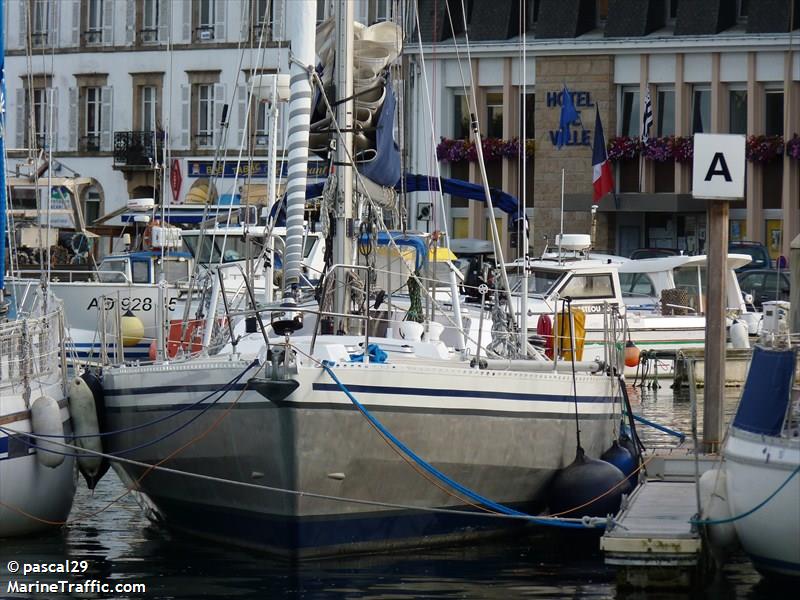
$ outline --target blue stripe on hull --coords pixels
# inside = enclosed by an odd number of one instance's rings
[[[772,558],[764,557],[752,554],[748,554],[751,560],[759,571],[765,572],[771,574],[776,574],[796,577],[800,577],[800,564]]]
[[[491,534],[502,531],[511,532],[522,531],[526,522],[491,518],[482,518],[474,513],[458,514],[422,512],[407,513],[398,511],[364,514],[298,518],[261,514],[227,507],[201,506],[171,499],[150,496],[163,513],[167,525],[193,534],[241,546],[246,546],[289,557],[320,556],[354,552],[415,546]],[[516,505],[520,509],[530,512],[536,507]]]

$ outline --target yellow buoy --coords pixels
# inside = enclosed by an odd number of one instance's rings
[[[123,346],[127,347],[134,346],[140,342],[144,336],[144,326],[142,321],[129,310],[121,317],[121,330]]]

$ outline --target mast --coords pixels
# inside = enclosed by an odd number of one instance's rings
[[[3,300],[4,286],[7,226],[6,221],[6,177],[5,116],[7,108],[5,82],[4,60],[5,42],[4,34],[5,30],[5,13],[3,3],[0,1],[0,104],[0,140],[0,304]]]
[[[296,297],[301,273],[303,233],[308,156],[309,130],[312,99],[310,76],[306,69],[315,63],[316,0],[294,0],[286,4],[286,38],[291,41],[290,66],[290,93],[288,133],[286,143],[288,155],[286,241],[284,268],[284,296]]]
[[[342,134],[337,139],[334,163],[337,167],[336,224],[333,253],[333,264],[352,264],[353,252],[351,234],[354,228],[352,207],[353,191],[353,165],[349,163],[353,145],[353,114],[354,110],[353,89],[353,21],[354,7],[352,1],[336,2],[335,25],[336,36],[334,80],[336,84],[336,99],[342,103],[337,104],[335,117]],[[348,300],[349,295],[345,279],[343,276],[336,284],[334,302],[335,312],[342,314],[347,312]],[[339,320],[335,332],[344,329],[345,321]]]

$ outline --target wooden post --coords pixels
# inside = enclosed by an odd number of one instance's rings
[[[718,452],[724,426],[723,413],[723,405],[725,382],[726,325],[725,312],[725,297],[728,246],[729,208],[728,200],[709,200],[707,212],[708,223],[707,248],[708,259],[707,276],[705,359],[705,382],[703,432],[703,448],[706,453]]]

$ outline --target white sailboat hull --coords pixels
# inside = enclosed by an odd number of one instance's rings
[[[800,438],[773,437],[754,434],[732,427],[725,450],[727,478],[727,492],[731,515],[740,515],[761,504],[769,495],[780,487],[800,464]],[[800,475],[796,474],[778,493],[761,508],[734,523],[739,538],[743,548],[760,572],[800,577]]]
[[[267,490],[120,465],[157,507],[168,525],[215,539],[292,556],[311,556],[390,548],[465,538],[506,526],[521,526],[520,522],[432,512],[428,508],[476,509],[472,503],[445,485],[425,477],[411,459],[389,445],[321,367],[303,361],[285,380],[273,381],[255,366],[209,410],[199,415],[201,399],[242,373],[252,360],[224,357],[169,365],[113,368],[103,375],[110,429],[130,427],[191,407],[158,425],[111,438],[112,452],[135,447],[174,432],[160,442],[124,455],[190,473],[285,490]],[[570,463],[575,455],[575,410],[572,375],[480,370],[454,366],[447,361],[392,358],[385,364],[367,366],[339,361],[333,370],[353,394],[390,431],[416,453],[452,479],[494,501],[534,510],[542,508],[547,484],[556,471]],[[577,374],[581,438],[588,455],[597,457],[611,444],[615,410],[610,379],[603,375]],[[352,501],[300,495],[296,492],[320,494]],[[178,431],[193,416],[196,420]]]

